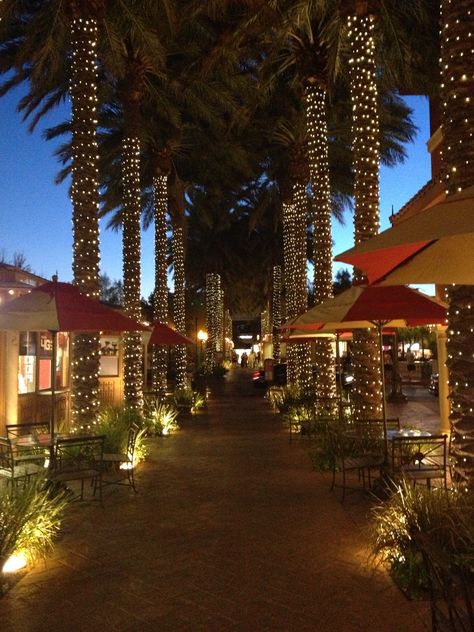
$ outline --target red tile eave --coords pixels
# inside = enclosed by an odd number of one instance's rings
[[[394,225],[417,214],[430,207],[444,200],[445,198],[445,193],[443,183],[438,180],[431,179],[412,198],[395,214],[390,217],[391,224]]]

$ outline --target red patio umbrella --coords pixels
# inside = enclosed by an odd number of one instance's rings
[[[472,263],[472,252],[474,252],[474,185],[460,192],[449,196],[446,200],[411,217],[346,251],[336,256],[335,260],[351,264],[365,272],[370,283],[375,283],[397,285],[403,283],[474,284],[474,267]]]
[[[386,424],[386,407],[383,356],[382,331],[387,328],[446,323],[446,306],[439,301],[405,286],[378,286],[356,285],[346,290],[335,297],[324,301],[306,312],[282,325],[282,329],[299,330],[300,334],[304,332],[324,332],[368,328],[376,328],[378,332],[382,381],[382,412],[384,424],[385,456],[387,457],[388,451]]]
[[[156,322],[152,326],[152,332],[148,344],[165,345],[193,345],[196,343],[166,324]]]
[[[57,350],[57,335],[59,331],[71,332],[128,331],[145,331],[149,328],[116,310],[109,308],[97,301],[82,294],[77,287],[69,283],[59,282],[55,276],[52,281],[33,288],[30,292],[11,301],[0,309],[0,329],[6,330],[29,331],[50,331],[52,335],[51,388],[52,406],[50,424],[51,437],[54,437],[55,362]]]

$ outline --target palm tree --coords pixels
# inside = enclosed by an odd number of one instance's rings
[[[446,187],[448,195],[474,184],[473,166],[474,162],[474,147],[472,101],[473,81],[472,36],[472,16],[474,12],[474,0],[457,3],[442,0],[442,61],[441,65],[443,109],[442,118],[443,144],[442,148]],[[473,339],[474,319],[472,307],[474,303],[474,286],[454,286],[449,289],[448,334],[447,344],[450,381],[450,398],[454,453],[456,460],[456,470],[469,484],[474,476],[474,384]]]
[[[127,71],[123,80],[121,90],[124,118],[124,132],[122,144],[123,215],[122,219],[123,255],[124,308],[129,315],[137,319],[141,318],[140,288],[141,268],[140,258],[141,250],[140,246],[141,240],[140,226],[141,210],[140,165],[140,142],[139,138],[141,121],[140,110],[144,94],[144,65],[140,59],[133,56],[129,59]],[[126,405],[141,410],[143,403],[142,341],[139,333],[126,333],[124,337],[124,350],[123,354],[124,370],[124,396]]]
[[[314,275],[313,280],[315,300],[320,302],[332,296],[332,264],[331,215],[331,190],[329,176],[329,164],[328,133],[326,106],[328,95],[328,86],[326,72],[326,50],[319,34],[321,14],[321,8],[316,2],[310,5],[291,2],[281,25],[282,38],[276,38],[277,45],[275,53],[276,67],[273,80],[284,72],[286,76],[291,68],[293,72],[292,80],[296,87],[306,124],[306,135],[308,146],[307,159],[312,190],[313,250]],[[316,354],[315,359],[318,375],[315,386],[317,395],[321,397],[330,397],[335,394],[336,386],[334,364],[334,357],[330,343],[324,339],[315,343]]]
[[[356,244],[373,236],[379,231],[379,169],[380,157],[379,106],[374,32],[375,26],[375,18],[372,7],[379,1],[371,2],[354,0],[345,4],[349,58],[349,73],[352,108],[354,183],[355,210],[354,215],[354,239]],[[380,417],[382,412],[382,378],[380,370],[380,354],[376,335],[370,332],[355,331],[353,338],[353,362],[358,396],[354,398],[355,414],[362,419],[365,415],[371,418]],[[363,281],[363,274],[355,269],[354,278],[355,283]]]
[[[85,1],[80,3],[70,0],[68,2],[34,3],[22,3],[18,18],[2,25],[7,63],[3,71],[14,69],[13,75],[2,85],[1,94],[24,81],[29,81],[29,91],[18,107],[29,117],[36,111],[31,127],[35,126],[41,116],[57,103],[68,87],[71,99],[72,165],[71,197],[73,206],[73,282],[87,295],[98,298],[99,292],[98,174],[96,129],[98,113],[97,84],[98,27],[105,15],[106,0]],[[89,428],[93,422],[98,408],[99,336],[79,334],[74,337],[71,366],[72,372],[72,421],[79,429]],[[2,15],[14,15],[13,2],[5,0],[2,5]],[[64,62],[70,58],[69,70]]]
[[[167,225],[166,218],[168,206],[168,179],[171,168],[168,152],[164,149],[156,154],[156,163],[155,174],[153,178],[154,201],[155,267],[154,312],[154,321],[167,324],[168,320],[167,242]],[[166,392],[167,384],[167,347],[157,345],[153,352],[153,393],[162,394]]]
[[[345,0],[339,3],[339,10],[335,15],[340,19],[342,51],[347,44],[347,59],[352,107],[354,183],[355,210],[354,215],[354,239],[356,244],[377,234],[379,227],[380,106],[379,85],[382,81],[399,79],[403,72],[405,86],[413,81],[411,65],[415,65],[414,44],[410,44],[412,54],[400,60],[400,50],[397,55],[390,55],[394,40],[406,52],[405,37],[402,33],[405,28],[424,30],[428,21],[421,3],[411,2],[404,6],[391,7],[389,3],[382,0]],[[360,417],[366,415],[374,417],[380,416],[382,409],[382,397],[379,349],[376,336],[368,332],[354,332],[353,359],[358,395],[355,399],[356,414]],[[365,280],[361,271],[354,270],[355,283]],[[384,60],[377,55],[377,44],[384,47]],[[328,2],[329,11],[334,11],[334,3]],[[345,67],[343,58],[332,63],[340,63]],[[390,36],[386,38],[386,28],[390,27]],[[379,33],[377,40],[376,31],[377,24]],[[330,33],[330,26],[325,31]]]
[[[173,315],[176,328],[178,332],[186,335],[186,292],[185,269],[185,212],[184,185],[174,173],[174,177],[170,185],[169,200],[173,231],[172,242],[174,281]],[[176,388],[181,389],[188,387],[187,372],[187,350],[185,345],[177,345],[175,351],[176,373]]]
[[[286,306],[287,318],[293,318],[306,310],[308,305],[307,282],[307,242],[308,204],[306,190],[306,185],[308,178],[306,151],[304,144],[295,142],[290,148],[288,177],[281,181],[280,189],[283,203],[284,271],[286,298]],[[288,381],[307,391],[312,387],[312,377],[310,347],[307,343],[289,345],[287,349],[288,371]]]

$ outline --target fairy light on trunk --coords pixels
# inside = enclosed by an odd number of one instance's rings
[[[308,206],[306,188],[305,184],[299,182],[294,184],[293,190],[294,208],[294,237],[293,242],[294,246],[293,253],[294,287],[293,285],[295,315],[301,314],[308,309],[307,271],[306,241],[307,229],[307,210]],[[292,346],[296,348],[297,361],[296,366],[296,383],[304,390],[308,391],[313,387],[311,356],[311,348],[310,343],[299,343]]]
[[[273,333],[273,357],[276,363],[281,363],[281,347],[280,338],[281,338],[279,329],[282,321],[281,314],[281,303],[282,281],[282,273],[281,266],[273,266],[273,282],[272,305],[272,316],[271,320],[272,324],[271,328]]]
[[[97,110],[97,68],[96,63],[98,31],[97,20],[74,17],[71,21],[71,75],[70,88],[72,108],[71,126],[72,130],[72,174],[71,195],[73,210],[73,270],[74,282],[85,295],[95,298],[99,297],[99,263],[98,181]],[[94,424],[98,408],[100,347],[99,336],[94,334],[76,334],[73,339],[71,366],[71,392],[72,424],[76,429],[87,430]]]
[[[154,321],[159,323],[168,324],[168,296],[167,273],[167,244],[166,233],[167,229],[166,220],[168,196],[168,190],[167,183],[169,178],[165,175],[153,177],[154,203],[154,222],[155,236],[154,240],[155,250],[155,277],[154,300]],[[152,387],[155,394],[165,394],[167,387],[167,376],[168,354],[166,346],[160,345],[155,345],[153,350],[152,363]]]
[[[357,244],[377,234],[379,230],[379,155],[380,151],[379,134],[378,93],[376,81],[375,45],[374,36],[375,17],[371,14],[363,14],[367,4],[355,2],[356,12],[347,17],[347,34],[350,51],[349,70],[352,107],[353,155],[355,182],[354,240]],[[353,361],[357,387],[357,395],[354,399],[355,414],[359,416],[380,417],[382,410],[382,382],[379,347],[376,334],[369,331],[364,332],[355,330],[353,338]],[[354,282],[360,282],[363,278],[361,272],[354,269]],[[356,13],[360,5],[362,12],[361,16]]]
[[[217,343],[219,335],[219,306],[221,302],[220,298],[221,292],[221,279],[219,274],[209,272],[206,276],[206,329],[208,334],[208,338],[206,344],[206,370],[211,374],[216,366],[216,361]]]
[[[283,234],[284,256],[284,277],[286,316],[287,320],[296,316],[295,298],[294,281],[295,277],[294,260],[294,251],[295,247],[294,236],[294,226],[296,214],[295,205],[291,202],[283,202]],[[297,377],[297,354],[295,345],[287,345],[287,378],[289,384],[296,383]]]
[[[124,307],[127,314],[137,320],[141,320],[140,287],[140,263],[141,245],[140,222],[141,207],[140,192],[140,144],[137,136],[125,136],[122,145],[122,169],[123,191],[123,268],[124,290]],[[143,405],[142,341],[139,333],[132,332],[124,334],[124,393],[125,401],[130,407],[141,410]]]
[[[331,228],[331,196],[329,174],[328,139],[326,105],[327,91],[321,86],[317,86],[309,82],[305,91],[307,136],[308,140],[308,157],[310,176],[313,195],[312,209],[313,221],[313,250],[314,272],[313,280],[314,300],[316,305],[333,296],[332,285],[332,251]],[[317,368],[316,393],[317,397],[330,398],[336,396],[336,381],[334,357],[331,342],[326,339],[315,339],[315,364]]]
[[[172,242],[174,273],[174,296],[173,305],[174,321],[177,331],[186,336],[185,288],[185,265],[184,242],[184,235],[182,226],[174,225]],[[175,349],[176,375],[176,388],[181,389],[187,387],[187,352],[186,345],[177,345]]]
[[[472,25],[474,14],[474,2],[470,0],[462,2],[442,1],[441,59],[442,131],[443,135],[442,152],[443,169],[447,196],[474,184],[472,169],[474,158],[474,116],[473,112],[474,86],[474,33]],[[447,365],[449,372],[449,389],[452,429],[452,442],[456,474],[469,488],[474,472],[474,316],[472,306],[474,302],[474,286],[451,286],[448,290],[449,303],[447,345]]]

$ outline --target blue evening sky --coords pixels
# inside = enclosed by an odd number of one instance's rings
[[[56,114],[54,118],[40,124],[31,135],[15,109],[21,93],[17,92],[8,95],[0,100],[0,205],[0,251],[10,260],[15,252],[23,252],[34,273],[49,278],[57,272],[60,280],[68,281],[72,280],[72,233],[71,206],[68,190],[69,184],[55,185],[54,180],[59,167],[52,153],[59,142],[42,140],[42,130],[65,118]],[[403,164],[391,169],[382,168],[380,180],[381,230],[390,227],[389,216],[393,207],[396,213],[430,178],[430,162],[426,144],[429,137],[428,102],[424,97],[407,97],[408,104],[414,109],[414,120],[420,130],[415,143],[407,146],[408,158]],[[106,230],[104,221],[101,230],[101,272],[107,273],[112,280],[122,278],[121,249],[121,234]],[[153,287],[153,231],[149,230],[143,234],[142,251],[142,295],[148,297]],[[334,254],[340,253],[353,245],[352,215],[348,213],[345,227],[335,222],[333,228]],[[335,263],[335,271],[345,264]]]

